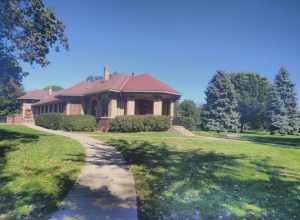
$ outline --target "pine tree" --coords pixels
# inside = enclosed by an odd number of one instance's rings
[[[295,84],[290,80],[288,71],[284,68],[280,68],[279,72],[275,78],[274,85],[274,87],[279,96],[283,103],[285,109],[286,109],[288,128],[288,133],[293,133],[297,131],[298,129],[297,116],[298,118],[297,111],[297,102],[295,90]]]
[[[288,122],[288,116],[286,108],[283,101],[282,100],[275,87],[270,91],[268,98],[267,111],[267,116],[269,120],[269,128],[272,133],[278,132],[282,134],[285,134],[289,132],[290,128]]]
[[[218,71],[216,75],[214,76],[207,89],[206,94],[206,98],[207,102],[204,108],[203,119],[204,127],[209,130],[222,131],[238,131],[240,124],[239,122],[240,116],[237,110],[237,101],[235,91],[229,76],[222,71]]]

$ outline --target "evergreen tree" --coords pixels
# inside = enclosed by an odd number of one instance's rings
[[[297,114],[297,102],[295,90],[295,84],[290,80],[288,71],[284,68],[280,68],[279,73],[276,75],[274,83],[274,88],[278,94],[279,98],[282,100],[287,116],[288,129],[288,133],[293,133],[297,131],[298,130],[297,119],[298,115]]]
[[[270,92],[268,97],[267,112],[266,112],[269,119],[269,128],[272,133],[278,132],[282,134],[286,134],[290,129],[288,122],[288,116],[286,108],[280,96],[277,91],[274,87]]]
[[[221,71],[218,71],[209,84],[206,93],[206,100],[207,102],[204,108],[203,118],[204,128],[209,130],[220,131],[238,131],[240,124],[239,122],[240,116],[237,110],[238,105],[234,88],[230,79],[230,76]]]

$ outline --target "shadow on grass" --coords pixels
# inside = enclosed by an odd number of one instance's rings
[[[44,219],[50,213],[56,209],[58,201],[60,201],[66,194],[75,182],[71,178],[72,174],[77,170],[69,170],[68,173],[59,174],[55,175],[55,174],[59,168],[57,167],[50,167],[52,168],[42,170],[36,169],[31,169],[32,175],[40,175],[53,174],[57,187],[61,190],[58,194],[55,192],[51,193],[44,189],[43,183],[37,182],[33,182],[23,186],[21,191],[17,193],[13,191],[11,191],[6,187],[13,179],[18,177],[17,173],[12,176],[2,183],[0,183],[4,185],[1,186],[3,190],[0,191],[0,212],[6,216],[6,219]],[[25,207],[29,209],[23,215],[14,211],[21,208],[19,207]]]
[[[247,140],[255,143],[264,144],[271,144],[273,145],[287,148],[300,149],[300,138],[299,136],[291,137],[287,137],[281,136],[283,137],[277,136],[270,136],[256,135],[252,135],[250,136],[242,136],[241,140]]]
[[[89,187],[82,185],[77,184],[74,186],[76,189],[76,193],[70,193],[65,199],[65,203],[59,207],[58,211],[53,213],[51,219],[55,220],[68,219],[87,219],[101,219],[118,220],[125,219],[127,220],[136,219],[136,209],[132,206],[128,206],[128,199],[124,199],[118,196],[113,194],[107,186],[102,186],[96,189],[92,189]]]
[[[40,140],[40,136],[49,136],[46,134],[34,134],[23,132],[10,131],[6,129],[0,129],[0,219],[4,218],[5,219],[45,219],[45,216],[56,208],[57,204],[66,194],[75,181],[70,178],[77,170],[69,170],[63,173],[58,171],[61,167],[54,167],[49,164],[49,168],[42,169],[34,168],[26,168],[26,171],[31,173],[32,176],[37,176],[53,174],[59,193],[55,192],[49,194],[41,182],[34,181],[21,185],[15,186],[22,188],[18,190],[13,189],[11,186],[17,178],[24,178],[23,170],[16,169],[14,172],[5,172],[7,161],[7,155],[11,152],[21,150],[22,144],[33,144]]]
[[[16,176],[4,176],[2,172],[5,166],[7,161],[6,158],[6,154],[12,151],[17,150],[19,144],[26,143],[33,143],[39,140],[39,136],[37,135],[18,132],[9,131],[5,129],[0,129],[0,140],[2,143],[0,142],[0,181],[1,185],[5,184],[7,182],[12,180]]]
[[[183,149],[177,150],[166,144],[153,144],[149,142],[141,141],[136,141],[130,142],[120,139],[118,140],[111,140],[107,143],[117,147],[122,153],[127,161],[131,164],[135,177],[138,194],[139,219],[143,220],[150,219],[199,219],[203,220],[210,219],[283,219],[289,220],[296,219],[300,219],[300,183],[299,179],[285,176],[281,174],[288,171],[283,167],[278,167],[270,166],[268,159],[261,161],[252,161],[246,165],[241,161],[249,159],[244,155],[233,156],[199,150],[188,151]],[[254,172],[247,175],[243,173],[247,166],[252,168]],[[298,176],[297,174],[290,171],[293,175]],[[259,174],[261,177],[254,177]]]
[[[13,141],[18,140],[18,142],[23,143],[29,143],[37,141],[41,135],[31,134],[23,132],[8,131],[8,130],[0,128],[0,141],[4,140],[7,141]]]

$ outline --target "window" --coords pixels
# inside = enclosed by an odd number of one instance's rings
[[[171,102],[169,101],[163,101],[163,107],[162,111],[163,115],[169,116],[170,114],[170,108]]]
[[[140,115],[153,114],[153,101],[151,100],[135,100],[135,113],[136,115]]]

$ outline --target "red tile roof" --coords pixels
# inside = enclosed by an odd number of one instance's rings
[[[45,90],[35,90],[27,92],[26,93],[26,94],[18,98],[18,99],[23,100],[29,100],[27,99],[36,100],[40,100],[45,99],[49,97],[49,92]]]
[[[129,79],[125,84],[121,90],[123,92],[151,92],[164,93],[168,93],[172,94],[179,95],[179,92],[162,82],[152,77],[151,75],[147,74],[143,74],[141,75],[133,76],[129,77]]]
[[[128,92],[148,92],[167,93],[177,95],[181,95],[176,90],[147,74],[144,74],[135,76],[125,75],[112,75],[110,80],[98,80],[90,82],[83,82],[62,91],[57,96],[82,96],[95,93],[107,91]]]
[[[50,96],[37,102],[32,105],[39,105],[49,103],[60,102],[61,100],[53,96]]]
[[[124,75],[112,75],[110,79],[108,80],[102,80],[88,81],[82,82],[74,86],[64,90],[60,92],[58,96],[82,96],[95,93],[107,91],[120,91],[121,86],[122,87],[123,83],[127,81],[127,78],[130,76]]]
[[[147,74],[135,75],[129,75],[119,74],[117,75],[112,75],[109,80],[105,80],[85,81],[68,88],[55,93],[51,96],[49,96],[48,91],[41,90],[37,90],[27,93],[18,99],[30,99],[41,100],[38,102],[34,104],[36,105],[52,102],[59,101],[58,97],[77,96],[83,96],[96,93],[108,91],[125,92],[127,93],[136,92],[163,93],[172,94],[180,97],[180,93],[171,87]]]

